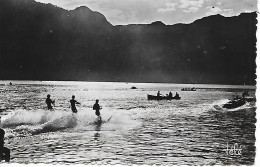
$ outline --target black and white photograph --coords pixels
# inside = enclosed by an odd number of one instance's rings
[[[257,88],[257,36],[258,0],[252,0],[0,0],[0,165],[70,165],[144,165],[175,166],[184,165],[189,166],[216,165],[251,166],[256,165],[258,148],[257,141]]]

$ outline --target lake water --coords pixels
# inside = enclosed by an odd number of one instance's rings
[[[226,109],[222,107],[233,95],[240,94],[247,88],[251,96],[255,96],[255,87],[251,86],[204,85],[167,84],[145,83],[82,82],[53,82],[13,81],[13,85],[8,85],[9,81],[0,81],[0,105],[1,125],[6,132],[5,145],[11,149],[11,162],[18,163],[40,163],[63,164],[146,164],[151,165],[155,164],[162,165],[242,165],[252,165],[255,160],[255,137],[256,107],[254,102],[248,103],[236,109]],[[170,91],[179,93],[181,100],[147,101],[147,94],[155,95],[159,89],[163,95]],[[104,121],[112,116],[109,122],[99,125],[95,125],[96,117],[92,107],[97,98],[102,107],[101,114]],[[72,95],[76,95],[76,100],[82,103],[77,106],[78,114],[72,114],[69,101]],[[241,149],[241,155],[231,155],[226,153],[227,143],[230,147],[236,144]],[[47,94],[51,94],[51,99],[55,99],[54,111],[48,111],[45,102]],[[198,91],[180,91],[184,87],[196,87]],[[132,85],[138,89],[131,89]]]

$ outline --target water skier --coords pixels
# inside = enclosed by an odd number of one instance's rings
[[[103,108],[98,104],[99,102],[99,100],[97,99],[95,104],[93,106],[93,110],[96,110],[95,114],[98,116],[98,120],[101,121],[102,121],[102,119],[100,115],[100,110]]]
[[[0,162],[3,160],[5,160],[5,162],[9,162],[10,160],[10,149],[9,149],[5,147],[4,146],[4,138],[5,132],[4,130],[0,128]]]
[[[71,109],[73,113],[77,113],[77,110],[75,104],[81,104],[75,100],[75,96],[73,95],[71,100],[70,101],[71,105]]]
[[[55,100],[51,100],[50,97],[50,95],[48,94],[45,102],[46,102],[48,110],[52,110],[53,109],[52,104],[56,103],[55,102]]]

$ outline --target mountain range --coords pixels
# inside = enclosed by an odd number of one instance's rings
[[[149,82],[190,83],[221,84],[256,84],[256,30],[257,16],[256,12],[250,13],[243,13],[238,16],[226,17],[219,15],[208,16],[187,24],[166,25],[159,21],[148,24],[118,25],[114,26],[100,13],[91,10],[87,7],[79,7],[74,10],[66,10],[50,4],[44,4],[30,0],[0,0],[0,80],[69,80],[92,81]]]

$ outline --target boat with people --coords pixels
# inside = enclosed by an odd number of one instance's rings
[[[223,105],[223,108],[232,109],[237,108],[244,105],[247,102],[255,102],[256,100],[256,98],[252,97],[250,97],[248,92],[246,91],[241,94],[243,95],[239,97],[239,96],[234,97],[233,100],[228,101],[227,103]]]
[[[192,88],[182,88],[181,91],[196,91],[196,88],[194,87]]]
[[[242,98],[240,98],[238,99],[231,100],[222,106],[224,107],[222,108],[232,109],[237,108],[245,104],[246,102],[246,100]]]
[[[150,95],[148,94],[147,96],[148,100],[173,100],[171,99],[179,100],[182,98],[178,96],[169,97],[171,96],[160,96]]]

